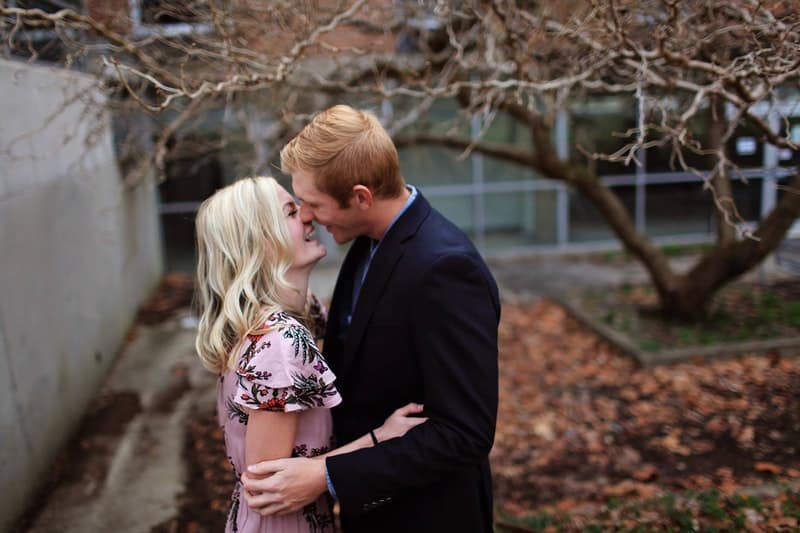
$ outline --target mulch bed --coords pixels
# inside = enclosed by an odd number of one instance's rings
[[[721,361],[686,363],[644,370],[567,315],[562,308],[546,300],[525,304],[505,304],[500,332],[500,411],[495,445],[491,455],[495,479],[495,501],[504,520],[540,512],[568,513],[597,505],[608,525],[609,502],[642,501],[671,490],[681,494],[713,489],[724,497],[735,494],[740,488],[800,480],[800,360],[757,354]],[[200,413],[189,425],[186,452],[190,467],[190,478],[181,516],[158,531],[193,532],[222,530],[233,480],[214,413]],[[780,513],[795,504],[793,499],[761,510],[747,509],[747,526],[754,531],[774,530],[770,524],[796,528],[798,519]],[[677,511],[673,502],[650,511],[651,524]],[[556,528],[544,520],[540,529],[580,531],[583,527],[565,522]],[[777,512],[783,522],[768,522]],[[687,523],[698,525],[697,519],[689,515]]]
[[[137,322],[146,325],[159,324],[179,311],[191,306],[194,298],[194,277],[187,273],[173,272],[165,275],[160,281],[158,286],[153,290],[148,299],[140,308],[137,315]]]

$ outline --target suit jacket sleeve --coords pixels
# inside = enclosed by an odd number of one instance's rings
[[[387,441],[378,446],[327,459],[327,468],[344,513],[360,513],[389,500],[402,491],[441,480],[456,470],[479,465],[487,456],[493,443],[496,421],[498,395],[497,332],[500,309],[496,286],[488,272],[476,257],[464,254],[451,254],[436,260],[415,297],[414,311],[409,319],[415,353],[423,374],[425,413],[429,421],[412,429],[405,436]]]

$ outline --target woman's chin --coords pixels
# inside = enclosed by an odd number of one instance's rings
[[[319,243],[316,253],[312,262],[311,265],[314,266],[327,255],[327,250],[324,245],[320,244]]]

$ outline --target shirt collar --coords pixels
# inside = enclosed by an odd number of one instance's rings
[[[376,241],[372,241],[372,246],[373,250],[379,246],[382,241],[388,233],[399,218],[403,215],[418,196],[418,192],[415,186],[407,184],[406,187],[410,194],[408,198],[402,207],[396,215],[389,224],[380,240]]]

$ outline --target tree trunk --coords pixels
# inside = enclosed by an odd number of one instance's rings
[[[735,242],[731,230],[721,229],[714,247],[701,257],[698,262],[686,274],[675,274],[665,256],[647,237],[636,232],[633,220],[615,194],[596,177],[582,169],[570,168],[555,157],[546,128],[532,128],[538,159],[536,169],[573,185],[593,202],[627,250],[643,264],[659,297],[660,308],[666,315],[693,322],[707,316],[712,298],[720,288],[756,266],[778,246],[800,213],[800,172],[793,177],[788,189],[771,213],[760,224],[753,237]],[[721,175],[715,183],[726,197],[731,195],[727,175]],[[731,223],[721,219],[720,224]]]
[[[661,296],[660,302],[663,311],[669,315],[688,320],[697,320],[707,315],[709,306],[714,296],[719,289],[755,267],[777,248],[794,222],[800,215],[800,172],[793,177],[788,187],[789,191],[781,198],[774,209],[759,225],[753,238],[746,238],[740,241],[724,244],[719,243],[702,257],[688,272],[677,277],[674,289]]]
[[[533,153],[519,148],[435,135],[419,135],[397,141],[399,145],[434,144],[463,149],[468,148],[489,155],[528,166],[551,179],[562,181],[573,186],[593,203],[627,250],[643,264],[658,295],[661,310],[669,316],[693,322],[706,316],[713,297],[720,288],[756,266],[778,246],[793,223],[800,215],[800,173],[794,176],[785,193],[773,210],[760,224],[752,238],[737,241],[727,229],[722,230],[714,246],[686,274],[675,274],[665,255],[644,235],[639,234],[630,215],[618,197],[587,168],[562,161],[558,158],[550,140],[550,129],[545,123],[529,120],[535,149]],[[725,196],[729,195],[730,188],[723,183],[717,183]]]

